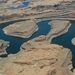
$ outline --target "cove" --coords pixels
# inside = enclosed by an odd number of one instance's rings
[[[73,64],[73,68],[75,68],[75,47],[71,42],[71,41],[75,36],[75,21],[71,21],[71,26],[68,31],[68,32],[62,35],[52,39],[51,43],[54,44],[62,45],[64,47],[69,48],[72,52],[72,57],[73,55],[72,60]]]
[[[4,33],[2,30],[3,28],[11,24],[12,24],[12,22],[4,23],[5,24],[0,24],[0,39],[2,39],[6,41],[10,41],[10,46],[6,49],[8,50],[6,50],[8,54],[11,54],[9,53],[14,54],[18,52],[19,52],[20,48],[20,47],[24,42],[28,42],[27,41],[32,39],[41,35],[47,35],[50,30],[50,25],[47,24],[51,21],[42,21],[37,23],[39,29],[37,29],[39,30],[35,32],[30,38],[26,38],[26,39],[14,37],[6,35]]]
[[[26,8],[28,6],[29,2],[23,2],[23,5],[21,5],[17,7],[10,7],[9,9],[13,10],[21,8]]]

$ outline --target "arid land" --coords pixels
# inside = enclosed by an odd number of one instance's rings
[[[0,40],[0,55],[4,54],[8,54],[6,52],[7,47],[9,47],[9,41]]]
[[[25,38],[28,38],[32,36],[32,34],[38,30],[38,26],[37,26],[35,21],[33,20],[28,20],[26,21],[18,22],[14,24],[8,26],[3,29],[4,33],[8,35],[13,36]]]
[[[38,28],[36,24],[37,22],[45,20],[53,20],[48,24],[50,24],[52,28],[51,30],[46,36],[42,35],[38,37],[28,41],[28,42],[23,43],[20,48],[20,51],[16,54],[9,54],[7,58],[0,58],[0,74],[3,75],[73,75],[72,71],[71,73],[72,65],[72,61],[71,63],[72,56],[71,51],[69,49],[65,48],[62,46],[57,45],[53,44],[50,44],[51,40],[55,37],[63,34],[66,33],[71,25],[69,20],[75,20],[75,9],[74,11],[75,4],[75,0],[8,0],[4,1],[0,0],[0,11],[0,23],[2,23],[12,21],[20,20],[24,20],[26,21],[18,22],[17,22],[11,25],[5,27],[3,30],[5,33],[6,34],[12,36],[22,37],[26,38],[31,36],[37,29]],[[28,6],[25,8],[18,9],[14,10],[8,9],[13,6],[15,7],[19,7],[18,6],[23,4],[24,1],[29,2]],[[25,27],[23,23],[27,24],[25,25]],[[33,20],[35,20],[35,24],[34,22]],[[2,46],[2,42],[0,45]],[[29,25],[28,27],[26,26]],[[30,21],[32,22],[29,22]]]
[[[50,0],[52,1],[46,0],[41,0],[39,1],[35,0],[35,2],[30,2],[27,8],[23,9],[25,8],[20,9],[12,10],[2,8],[0,12],[1,12],[0,15],[0,22],[3,23],[1,22],[6,22],[15,20],[28,19],[34,19],[32,18],[37,19],[50,19],[48,20],[53,19],[65,19],[63,18],[71,20],[74,19],[75,15],[74,7],[75,5],[75,1],[73,0],[63,0],[65,1],[61,0],[55,0],[57,1],[53,0],[54,1]],[[3,3],[5,4],[9,4],[10,7],[10,4],[14,4],[14,2],[11,0],[12,1],[8,0],[7,3]],[[14,0],[16,1],[15,4],[17,5],[17,2],[21,2],[22,4],[22,1],[21,0],[19,1]],[[8,7],[6,6],[2,4],[3,6]],[[12,5],[14,6],[16,5]]]
[[[72,63],[71,60],[72,56],[71,55],[71,51],[69,49],[65,48],[62,46],[57,45],[53,44],[51,44],[47,41],[45,40],[46,38],[45,36],[42,36],[38,37],[25,43],[22,46],[21,44],[20,50],[22,50],[18,53],[13,55],[11,53],[8,57],[8,58],[5,59],[1,58],[0,61],[1,59],[0,66],[0,74],[9,75],[11,74],[12,75],[14,74],[15,75],[38,75],[36,74],[41,75],[64,75],[62,74],[67,75],[72,75],[72,72],[70,71],[72,67]],[[64,53],[64,57],[63,55]]]

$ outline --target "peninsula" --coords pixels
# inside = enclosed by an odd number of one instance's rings
[[[49,25],[51,25],[51,28],[50,32],[46,35],[48,36],[46,36],[48,41],[51,42],[51,40],[55,37],[59,36],[66,33],[71,25],[69,21],[58,20],[54,20],[50,22]]]
[[[8,26],[3,29],[4,33],[8,35],[17,37],[28,38],[35,32],[38,30],[38,26],[37,26],[35,21],[33,20],[28,20],[26,21],[18,22]]]

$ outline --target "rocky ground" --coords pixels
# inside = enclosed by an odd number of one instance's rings
[[[6,53],[6,49],[9,45],[9,42],[8,41],[0,40],[0,55],[4,54],[8,54]]]
[[[5,27],[3,30],[5,34],[12,36],[14,36],[23,38],[27,38],[31,36],[34,32],[38,30],[38,28],[36,24],[36,20],[34,18],[33,20],[29,20],[15,23]],[[71,25],[69,21],[57,20],[53,20],[48,24],[51,25],[51,29],[47,35],[46,34],[47,40],[48,41],[50,41],[51,43],[52,38],[56,37],[57,36],[61,35],[67,32],[70,26]]]
[[[75,17],[74,15],[75,13],[74,6],[75,8],[75,0],[38,0],[40,1],[35,0],[35,2],[32,2],[28,1],[30,2],[27,8],[18,9],[14,10],[11,10],[3,8],[1,9],[0,14],[0,22],[4,22],[9,21],[16,20],[20,19],[18,20],[23,19],[28,19],[37,18],[35,19],[40,18],[46,18],[44,19],[48,18],[51,19],[58,18],[56,19],[61,18],[66,18],[66,19],[70,18],[70,19]],[[16,0],[13,1],[11,0],[12,1],[8,0],[7,3],[4,4],[8,4],[16,4],[12,6],[18,5],[17,4],[17,2],[21,2],[20,4],[20,6],[23,1],[24,0],[18,0],[20,1]],[[7,6],[3,5],[5,7]],[[2,7],[2,5],[0,6]],[[9,6],[11,5],[7,5]]]
[[[73,67],[69,68],[69,66],[70,66],[72,62],[70,60],[72,58],[68,57],[70,58],[67,57],[70,51],[70,50],[61,46],[53,44],[51,44],[47,41],[44,39],[47,37],[42,38],[42,36],[41,36],[37,38],[36,38],[25,43],[21,46],[20,50],[21,50],[18,54],[14,55],[8,55],[10,56],[6,59],[3,60],[7,60],[7,62],[3,61],[5,62],[0,63],[0,74],[9,75],[72,75],[72,72],[69,70]],[[65,63],[66,60],[69,60],[69,61]],[[66,66],[63,65],[67,64],[66,65]],[[41,39],[41,43],[40,41]],[[64,57],[63,55],[64,53]]]
[[[61,21],[54,20],[56,21],[51,21],[50,24],[52,27],[52,29],[47,36],[41,36],[27,42],[21,45],[20,50],[20,52],[16,54],[12,55],[13,54],[9,54],[7,58],[0,58],[0,74],[3,75],[73,75],[73,73],[71,71],[72,67],[72,63],[71,61],[72,55],[69,49],[63,47],[58,45],[52,44],[50,44],[50,42],[52,38],[67,32],[70,26],[70,22],[68,21]],[[0,8],[0,23],[9,21],[18,20],[24,19],[27,20],[35,19],[36,22],[43,20],[61,19],[68,19],[70,20],[75,19],[75,0],[36,0],[33,2],[34,0],[8,0],[4,1],[0,0],[1,1]],[[33,30],[31,30],[33,26],[33,25],[37,25],[35,23],[27,21],[28,22],[24,24],[30,25],[28,26],[30,27],[25,26],[27,27],[26,30],[25,30],[23,22],[18,22],[12,25],[10,25],[4,28],[5,33],[9,35],[10,34],[17,36],[22,36],[27,37],[28,34],[32,34]],[[23,9],[11,10],[7,9],[12,6],[16,7],[22,4],[23,1],[28,1],[30,2],[27,8]],[[3,44],[4,43],[0,43],[0,47],[2,48]],[[26,36],[25,35],[25,33],[28,33]],[[24,33],[24,35],[20,34],[23,33]],[[36,30],[37,26],[35,29]],[[33,24],[30,24],[31,23]]]
[[[48,24],[51,25],[51,29],[50,32],[46,35],[47,39],[47,41],[51,42],[51,41],[53,38],[63,34],[66,33],[71,25],[69,21],[57,20],[53,20]]]

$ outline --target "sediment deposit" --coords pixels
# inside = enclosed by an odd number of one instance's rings
[[[29,38],[32,34],[38,30],[38,28],[35,21],[33,20],[26,20],[28,21],[17,22],[4,28],[3,30],[5,34],[12,36],[20,37],[25,38]]]

